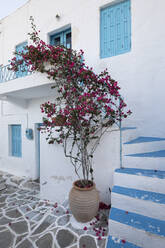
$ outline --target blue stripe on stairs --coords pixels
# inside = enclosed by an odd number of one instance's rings
[[[130,212],[125,211],[120,209],[114,208],[112,208],[110,212],[110,219],[126,225],[128,225],[138,229],[144,230],[147,232],[161,236],[164,236],[165,238],[165,221],[160,220],[152,218],[138,214]]]
[[[147,137],[139,136],[139,137],[128,142],[123,143],[126,144],[135,144],[139,143],[152,142],[161,141],[165,141],[165,138],[153,137]]]
[[[163,179],[165,178],[165,171],[155,170],[138,169],[134,168],[124,168],[122,169],[116,169],[115,172],[120,173],[131,174],[133,175],[144,176]]]
[[[152,157],[156,158],[165,157],[165,150],[162,150],[158,151],[150,152],[142,153],[128,154],[124,156],[135,157],[147,157],[154,158]]]
[[[138,128],[136,127],[122,127],[121,130],[122,131],[133,130]]]
[[[140,247],[128,242],[124,240],[121,240],[121,239],[110,236],[109,235],[108,240],[107,247],[105,248],[140,248]]]
[[[153,192],[141,190],[129,188],[119,186],[115,186],[112,188],[112,192],[124,195],[138,199],[144,200],[151,201],[156,203],[165,204],[165,194],[164,194]]]

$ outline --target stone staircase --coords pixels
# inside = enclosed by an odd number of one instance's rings
[[[123,147],[123,165],[128,165],[128,168],[116,169],[114,173],[114,185],[112,189],[111,202],[111,209],[109,219],[109,236],[107,244],[107,248],[165,248],[165,149],[165,139],[154,137],[138,137],[128,142],[124,142]]]

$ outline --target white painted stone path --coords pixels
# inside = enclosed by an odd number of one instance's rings
[[[23,178],[19,178],[3,172],[0,172],[0,180],[5,182],[6,188],[0,191],[0,248],[78,248],[105,248],[106,244],[108,229],[107,221],[109,212],[108,210],[100,210],[97,217],[87,228],[84,224],[81,229],[77,229],[72,226],[71,221],[72,214],[69,209],[68,201],[65,201],[61,206],[57,203],[52,203],[47,200],[41,200],[39,197],[39,183]]]

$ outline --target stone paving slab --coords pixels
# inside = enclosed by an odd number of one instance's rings
[[[39,184],[25,178],[19,178],[7,173],[1,172],[0,170],[0,181],[6,182],[6,188],[0,191],[0,248],[68,248],[106,248],[106,243],[108,231],[108,223],[107,223],[109,211],[104,209],[99,211],[98,216],[91,222],[89,228],[84,225],[81,229],[77,229],[72,226],[71,219],[72,215],[69,208],[67,199],[61,206],[57,203],[52,203],[47,200],[43,200],[39,198]]]

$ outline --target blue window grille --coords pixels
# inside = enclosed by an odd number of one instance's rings
[[[22,157],[22,144],[21,129],[21,125],[11,125],[11,156],[18,157]]]
[[[62,45],[69,49],[73,48],[72,47],[71,36],[71,30],[70,28],[66,30],[55,34],[50,36],[50,44],[54,46],[58,46]]]
[[[100,53],[101,58],[104,58],[113,56],[125,53],[130,51],[131,49],[131,11],[130,0],[126,0],[121,2],[117,4],[111,5],[105,8],[101,9],[100,18],[100,48],[101,52]]]
[[[19,69],[16,73],[16,78],[22,77],[28,75],[28,68],[25,64],[24,62],[23,64],[19,66]],[[16,52],[21,53],[23,52],[26,53],[25,47],[27,46],[27,42],[23,42],[25,43],[22,43],[16,46]],[[20,55],[16,55],[16,59],[19,60],[23,59],[22,58],[22,56]]]

